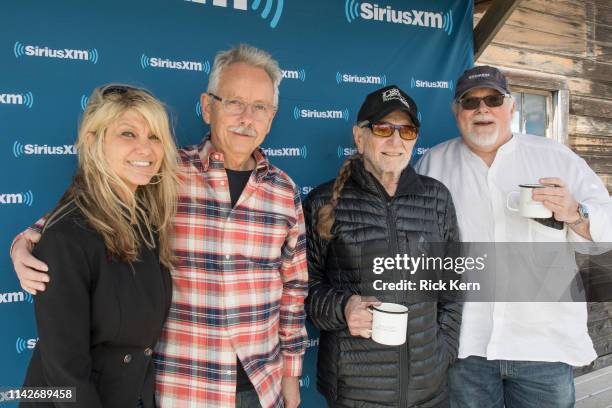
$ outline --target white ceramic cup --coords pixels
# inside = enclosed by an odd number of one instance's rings
[[[400,345],[405,343],[407,330],[408,316],[408,308],[402,305],[393,303],[383,303],[377,306],[371,306],[373,314],[372,335],[372,339],[380,344],[389,345]]]
[[[549,218],[553,215],[552,211],[544,206],[542,202],[532,200],[532,193],[534,189],[539,188],[551,187],[543,184],[519,184],[520,192],[513,191],[508,194],[506,203],[509,210],[514,212],[518,212],[521,216],[529,218]],[[512,196],[518,194],[520,195],[519,204],[519,208],[511,207],[510,202]]]

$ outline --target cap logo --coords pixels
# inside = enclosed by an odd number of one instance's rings
[[[481,73],[479,74],[474,74],[469,76],[468,79],[472,79],[485,77],[489,77],[492,76],[488,73]]]
[[[396,88],[393,88],[383,92],[382,97],[383,102],[388,102],[392,100],[398,100],[402,103],[409,109],[411,109],[410,105],[406,99],[401,95],[400,90]]]

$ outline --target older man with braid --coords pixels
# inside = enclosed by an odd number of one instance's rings
[[[435,297],[429,301],[416,301],[405,294],[398,294],[394,300],[408,307],[409,313],[406,344],[398,346],[380,345],[371,339],[372,315],[368,307],[377,303],[362,299],[363,282],[367,279],[363,265],[366,253],[384,257],[395,254],[421,255],[422,244],[458,241],[456,216],[450,193],[441,183],[431,178],[418,175],[409,164],[420,126],[417,107],[413,100],[396,86],[387,86],[368,95],[360,109],[352,134],[359,152],[345,161],[336,179],[320,186],[311,192],[305,203],[309,289],[306,310],[310,319],[321,331],[318,359],[318,387],[331,407],[410,407],[417,406],[438,407],[448,405],[446,373],[449,365],[456,359],[461,318],[461,304]]]

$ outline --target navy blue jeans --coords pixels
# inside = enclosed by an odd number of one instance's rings
[[[501,408],[526,408],[530,407],[539,408],[560,408],[573,407],[575,403],[575,393],[572,367],[564,363],[554,362],[491,360],[481,357],[471,356],[464,359],[458,359],[449,370],[449,380],[451,408],[470,408],[474,407]]]

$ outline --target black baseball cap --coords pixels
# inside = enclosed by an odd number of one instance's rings
[[[508,86],[506,77],[497,68],[490,66],[477,66],[465,71],[458,80],[454,97],[455,101],[463,97],[466,93],[475,88],[482,88],[482,87],[495,89],[501,93],[509,96],[510,92]]]
[[[410,117],[413,123],[417,128],[421,126],[418,117],[418,109],[416,104],[413,99],[409,96],[396,85],[391,85],[377,90],[367,95],[358,113],[357,122],[367,121],[370,123],[375,123],[392,112],[398,110],[405,111]]]

